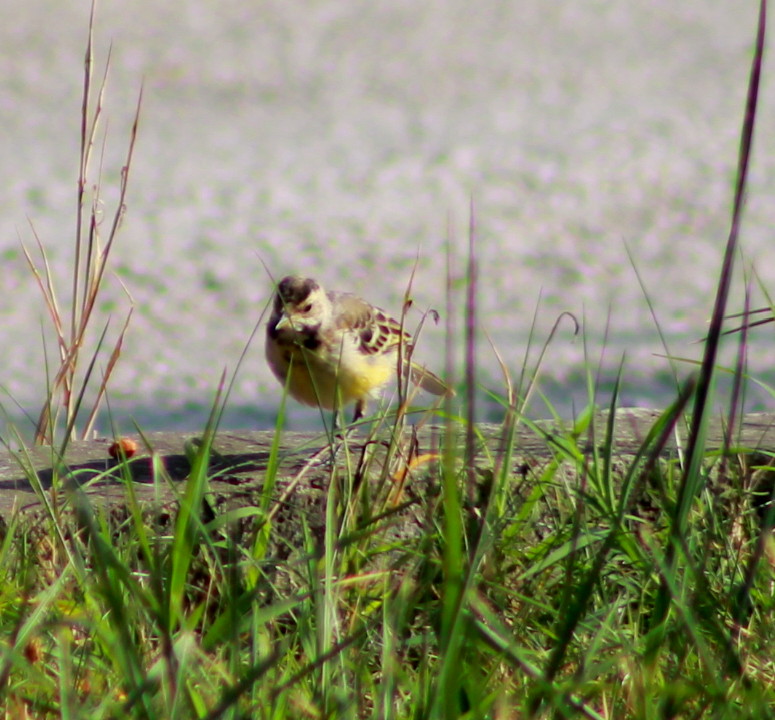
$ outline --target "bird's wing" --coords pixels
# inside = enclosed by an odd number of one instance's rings
[[[402,343],[402,348],[405,375],[411,376],[412,381],[433,395],[454,395],[454,391],[439,377],[423,366],[411,360],[413,347],[412,338],[391,315],[354,295],[346,293],[329,292],[328,296],[332,303],[334,325],[338,331],[350,332],[358,344],[359,349],[368,355],[389,352]]]
[[[351,294],[333,292],[328,294],[332,302],[334,323],[337,329],[352,332],[356,338],[360,349],[367,354],[377,354],[390,351],[402,342],[407,354],[411,351],[411,336],[401,328],[400,324],[386,312]]]

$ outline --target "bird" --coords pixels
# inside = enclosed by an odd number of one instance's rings
[[[399,352],[401,356],[404,374],[411,376],[413,382],[432,394],[440,396],[454,394],[443,380],[412,360],[413,338],[390,314],[352,293],[327,291],[315,279],[296,276],[286,276],[277,284],[271,314],[267,324],[265,351],[268,364],[279,381],[286,385],[291,396],[303,404],[336,410],[355,402],[353,423],[363,417],[368,399],[374,397],[397,373]]]

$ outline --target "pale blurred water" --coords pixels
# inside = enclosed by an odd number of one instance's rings
[[[413,292],[417,307],[446,309],[445,267],[448,244],[457,276],[463,275],[471,203],[475,209],[479,320],[512,370],[520,371],[535,312],[537,345],[545,338],[559,313],[570,310],[584,322],[583,340],[561,330],[549,351],[544,370],[552,397],[568,408],[585,403],[584,366],[603,367],[607,383],[626,352],[624,402],[663,405],[672,392],[655,325],[626,253],[629,247],[674,355],[696,359],[710,310],[726,235],[757,3],[737,0],[659,2],[427,1],[204,2],[160,3],[102,2],[97,22],[98,61],[113,47],[105,110],[109,125],[103,176],[106,215],[111,209],[140,82],[145,86],[140,133],[131,175],[126,221],[113,254],[113,272],[100,306],[100,322],[111,316],[113,337],[129,304],[117,278],[130,290],[136,311],[112,385],[111,403],[119,418],[136,415],[145,427],[197,425],[225,366],[231,373],[271,290],[260,257],[276,276],[303,272],[397,312],[416,257],[420,256]],[[20,239],[32,247],[31,222],[48,251],[63,303],[67,300],[73,246],[79,115],[88,3],[17,2],[0,6],[0,155],[6,186],[0,201],[0,255],[3,265],[0,301],[1,384],[24,408],[37,409],[46,390],[42,330],[48,318],[20,249]],[[745,256],[766,288],[775,288],[775,269],[768,259],[775,209],[774,67],[768,58],[743,237]],[[266,369],[260,333],[236,379],[228,422],[252,427],[268,423],[277,405],[280,389]],[[771,329],[758,331],[750,367],[766,380],[773,362]],[[482,332],[478,359],[484,385],[502,388],[496,358]],[[444,327],[426,331],[417,355],[443,365]],[[460,328],[462,291],[452,297],[455,327]],[[292,422],[302,424],[316,415],[295,409]],[[462,360],[462,332],[456,331],[456,364]],[[743,283],[738,273],[735,297],[739,306]]]

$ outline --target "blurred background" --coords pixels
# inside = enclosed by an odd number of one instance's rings
[[[230,378],[271,293],[271,278],[293,273],[314,276],[331,289],[350,290],[397,314],[416,259],[414,322],[430,306],[442,314],[441,323],[424,331],[416,356],[442,370],[448,305],[451,309],[453,365],[462,368],[462,283],[447,297],[446,264],[456,280],[464,276],[472,206],[478,262],[479,369],[482,386],[503,393],[504,382],[485,331],[515,376],[522,370],[532,329],[529,368],[561,312],[572,312],[583,325],[578,338],[564,321],[545,359],[543,388],[565,415],[586,404],[585,368],[599,369],[603,388],[609,387],[624,356],[622,404],[663,406],[675,392],[657,321],[674,356],[698,359],[728,231],[739,135],[754,39],[757,1],[633,0],[627,3],[526,0],[427,0],[317,0],[308,3],[105,0],[98,7],[95,35],[98,77],[113,46],[103,119],[108,129],[101,174],[105,216],[112,217],[138,91],[145,86],[139,136],[130,177],[126,214],[100,304],[99,323],[111,318],[109,337],[115,337],[132,299],[135,313],[110,388],[110,407],[118,428],[130,429],[133,418],[145,429],[199,429],[224,368]],[[45,306],[20,247],[35,249],[35,232],[45,246],[62,304],[68,303],[72,273],[81,98],[89,3],[19,0],[0,5],[0,155],[5,181],[0,201],[0,392],[6,420],[38,412],[46,394],[46,364],[57,355]],[[775,292],[775,264],[769,263],[775,217],[775,66],[767,59],[732,310],[742,309],[743,269],[755,268],[755,302],[765,303],[759,284]],[[225,425],[263,429],[273,423],[282,390],[265,366],[261,328],[237,373]],[[772,383],[775,325],[755,330],[749,365],[755,378]],[[290,424],[296,428],[319,424],[317,412],[292,404]],[[768,393],[751,385],[750,409],[771,409]],[[483,405],[483,420],[499,413]],[[636,268],[657,317],[651,313]]]

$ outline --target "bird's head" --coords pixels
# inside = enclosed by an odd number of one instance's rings
[[[278,284],[270,327],[279,332],[289,332],[303,333],[317,329],[330,318],[331,310],[331,303],[322,287],[313,279],[294,276],[289,276],[282,279]]]

